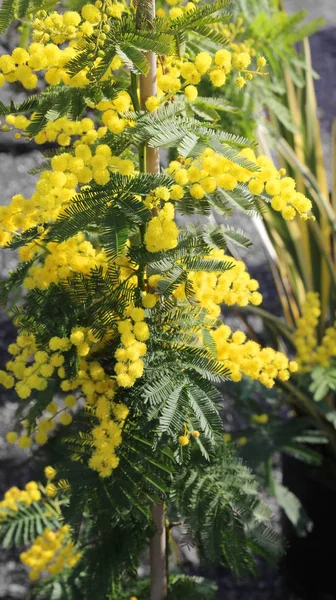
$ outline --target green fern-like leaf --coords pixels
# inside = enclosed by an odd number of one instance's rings
[[[279,535],[265,523],[269,516],[269,511],[260,511],[259,501],[255,485],[249,486],[254,481],[247,469],[230,453],[230,449],[222,445],[213,464],[204,470],[199,467],[184,468],[174,480],[172,491],[172,502],[185,518],[187,540],[197,544],[203,556],[214,563],[221,561],[230,566],[237,575],[242,575],[246,570],[253,569],[252,549],[262,555],[277,556],[279,552]]]
[[[16,1],[18,0],[3,0],[3,1],[0,8],[0,33],[3,33],[7,28],[10,24],[14,17],[14,14],[16,6]]]
[[[34,502],[30,505],[21,503],[17,512],[13,512],[9,508],[6,518],[1,521],[0,536],[3,547],[7,548],[14,545],[19,547],[33,541],[37,536],[42,534],[45,528],[56,529],[60,524],[61,514],[58,505],[51,500],[43,499],[43,503],[39,502]]]
[[[123,213],[119,210],[116,209],[107,213],[102,223],[101,241],[107,255],[111,260],[115,260],[122,252],[128,239],[128,229],[126,220]]]

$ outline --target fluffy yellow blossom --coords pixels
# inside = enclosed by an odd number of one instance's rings
[[[53,480],[56,476],[56,470],[51,466],[47,466],[44,471],[45,475],[48,480]]]
[[[159,99],[154,96],[150,96],[146,101],[145,103],[146,109],[150,112],[156,111],[160,103]]]
[[[330,364],[331,359],[336,358],[336,321],[332,326],[327,327],[320,343],[318,343],[318,329],[319,319],[321,312],[319,294],[314,292],[308,292],[305,302],[302,308],[302,314],[296,323],[296,329],[294,336],[297,352],[296,358],[299,370],[303,372],[310,371],[313,365],[320,365],[326,367]],[[298,369],[294,367],[293,372]]]
[[[98,23],[101,19],[101,13],[94,5],[90,4],[85,4],[81,10],[81,14],[83,18],[93,24]]]
[[[246,80],[241,76],[238,76],[236,79],[236,84],[239,88],[243,88],[246,84]]]
[[[195,59],[195,64],[196,68],[201,75],[206,74],[209,69],[212,63],[212,59],[211,55],[207,52],[202,52],[198,53]]]
[[[6,492],[2,501],[0,501],[0,521],[4,520],[14,512],[17,512],[20,508],[31,504],[35,502],[39,502],[41,500],[43,493],[43,488],[34,481],[28,482],[23,490],[16,487],[12,487]]]
[[[136,380],[142,376],[144,368],[144,364],[142,358],[146,353],[147,349],[144,342],[148,340],[149,336],[149,329],[144,320],[145,313],[144,309],[134,307],[129,312],[129,318],[119,322],[118,326],[118,330],[121,335],[120,340],[122,345],[115,352],[116,363],[114,368],[116,375],[116,381],[120,387],[129,387],[133,386]]]
[[[255,279],[251,279],[247,272],[244,263],[226,255],[222,250],[214,250],[204,258],[209,260],[214,259],[226,262],[229,268],[223,272],[188,272],[188,280],[191,284],[196,298],[200,305],[207,309],[210,315],[214,317],[220,316],[220,304],[245,306],[250,303],[254,305],[258,305],[262,302],[262,297],[258,290],[259,284]],[[185,299],[185,285],[181,284],[174,292],[174,296],[178,299]]]
[[[265,57],[262,56],[257,59],[257,65],[259,68],[263,68],[266,64],[266,62],[267,62]]]
[[[213,69],[210,73],[210,79],[212,84],[216,87],[221,87],[225,84],[226,80],[226,75],[224,71],[225,70],[217,69]]]
[[[145,308],[153,308],[156,304],[158,300],[158,297],[154,294],[148,293],[144,293],[143,297],[142,298],[142,303]]]
[[[260,424],[267,424],[269,420],[269,416],[265,413],[258,415],[257,414],[253,415],[252,414],[251,420],[253,423]]]
[[[312,355],[317,345],[317,326],[319,321],[319,317],[321,313],[319,297],[317,293],[309,292],[306,297],[306,301],[302,309],[302,316],[297,321],[296,326],[297,328],[294,337],[297,350],[297,357],[296,357],[301,369],[306,362],[309,366],[311,362]]]
[[[55,495],[56,497],[57,489],[56,485],[52,483],[48,483],[46,486],[45,491],[46,489],[46,495],[51,498],[53,498]]]
[[[173,7],[175,8],[170,9],[169,14],[170,18],[173,20],[177,19],[183,16],[183,12],[182,8],[178,7]]]
[[[219,67],[223,69],[227,73],[229,73],[231,69],[232,56],[231,52],[226,49],[220,49],[222,50],[218,50],[215,54],[215,64]]]
[[[174,221],[174,210],[173,205],[169,202],[167,202],[157,216],[156,216],[149,222],[145,236],[145,241],[146,247],[149,252],[159,252],[175,248],[177,244],[178,233],[178,229]]]
[[[198,92],[196,87],[192,85],[188,85],[185,89],[184,92],[186,97],[188,101],[193,101],[197,98]]]
[[[249,53],[245,52],[240,52],[242,53],[235,54],[233,55],[232,60],[233,66],[236,70],[240,71],[247,68],[250,65],[251,61],[251,57]]]
[[[18,436],[16,432],[12,431],[6,434],[6,439],[8,443],[13,444],[17,441]]]
[[[98,472],[100,476],[104,478],[110,476],[119,463],[119,459],[115,451],[122,442],[122,430],[128,414],[128,409],[123,403],[113,404],[111,413],[111,405],[106,399],[102,398],[98,401],[96,408],[96,413],[99,423],[92,431],[94,451],[89,461],[89,467]]]
[[[224,324],[211,333],[216,345],[218,359],[225,365],[229,372],[229,377],[234,381],[240,381],[244,374],[254,380],[257,380],[268,388],[274,387],[275,379],[285,380],[288,379],[290,372],[290,362],[286,356],[280,352],[276,351],[271,348],[262,348],[259,344],[254,341],[246,340],[245,334],[239,337],[235,334],[243,332],[236,332],[232,335],[231,328]]]
[[[56,575],[68,567],[74,567],[80,559],[81,555],[75,548],[70,536],[69,526],[63,526],[56,531],[46,528],[42,535],[38,536],[30,548],[20,554],[21,562],[29,568],[29,578],[33,581],[38,580],[43,572],[47,571],[49,575]]]
[[[190,442],[189,437],[186,435],[181,435],[180,437],[179,435],[178,441],[181,446],[185,446],[189,444]]]

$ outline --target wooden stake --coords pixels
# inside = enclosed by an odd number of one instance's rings
[[[154,52],[150,52],[145,54],[146,57],[150,66],[149,74],[145,76],[141,74],[140,79],[140,101],[141,109],[145,111],[145,103],[148,98],[152,96],[156,96],[157,91],[156,72],[156,56]],[[159,148],[152,148],[146,145],[145,151],[146,159],[146,173],[160,173],[160,164],[159,157],[160,153]]]
[[[165,516],[165,509],[163,504],[156,504],[152,506],[151,512],[153,521],[156,527],[156,532],[150,541],[150,600],[164,600],[167,596],[167,582],[166,559],[166,539]]]
[[[167,595],[166,541],[165,512],[164,504],[154,504],[151,509],[151,513],[154,524],[156,528],[156,532],[150,541],[150,600],[164,600]],[[140,76],[140,105],[142,110],[145,110],[145,103],[147,99],[152,96],[156,96],[157,91],[156,74],[156,55],[152,51],[145,54],[150,67],[148,74]],[[144,167],[146,173],[160,174],[160,153],[158,148],[152,148],[147,145],[145,146]],[[145,19],[148,26],[155,17],[155,0],[144,0],[146,3],[146,12]],[[139,24],[141,21],[141,13],[143,0],[138,0],[137,10],[139,17]]]

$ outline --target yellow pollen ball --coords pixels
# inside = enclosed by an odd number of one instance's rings
[[[178,441],[181,446],[185,446],[189,444],[190,442],[189,437],[185,435],[181,435],[183,436],[179,436]]]
[[[8,432],[6,435],[6,439],[8,443],[13,444],[17,441],[18,437],[17,433],[12,431],[13,432]]]
[[[154,96],[150,96],[146,101],[145,103],[146,109],[150,112],[154,112],[158,107],[160,103],[159,99]]]
[[[263,68],[266,64],[266,58],[262,56],[257,59],[257,65],[259,68]]]
[[[96,7],[91,4],[85,4],[81,10],[81,14],[83,18],[84,19],[90,23],[93,24],[97,23],[101,21],[101,13]]]
[[[188,85],[185,89],[185,95],[188,101],[192,101],[196,100],[198,93],[197,89],[196,87],[192,85]]]
[[[219,69],[215,69],[210,72],[210,79],[212,84],[216,87],[220,87],[224,85],[226,81],[226,75],[224,71]]]

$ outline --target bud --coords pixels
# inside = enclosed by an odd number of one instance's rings
[[[56,470],[51,466],[47,466],[44,471],[45,475],[48,480],[52,480],[55,478],[56,474]]]

